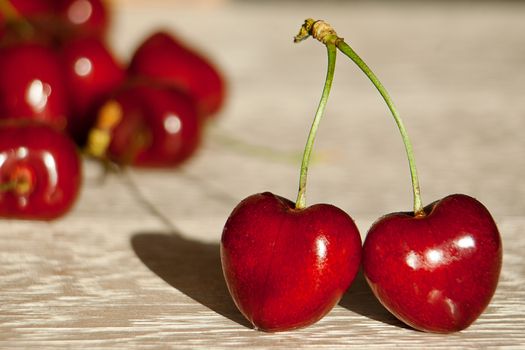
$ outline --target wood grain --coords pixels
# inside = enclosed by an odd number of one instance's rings
[[[525,80],[525,5],[505,2],[474,4],[396,2],[388,3],[330,3],[323,5],[278,2],[245,4],[236,2],[210,8],[179,6],[156,0],[117,7],[111,41],[120,57],[125,60],[140,38],[158,26],[164,24],[216,59],[229,78],[229,102],[217,122],[208,129],[206,141],[197,157],[180,169],[159,171],[135,170],[103,178],[98,164],[85,160],[85,180],[79,201],[69,216],[54,222],[0,221],[0,349],[50,348],[126,349],[199,348],[439,348],[525,348],[525,266],[523,261],[525,221],[525,157],[523,84]],[[390,315],[373,297],[360,275],[336,308],[315,326],[292,332],[268,334],[252,330],[234,306],[222,278],[218,245],[224,221],[237,202],[249,194],[266,190],[294,199],[297,183],[300,152],[320,94],[326,61],[324,49],[311,40],[295,47],[290,41],[301,23],[308,16],[318,16],[332,23],[383,79],[403,114],[414,143],[426,202],[454,192],[468,193],[480,199],[493,212],[504,241],[504,265],[498,289],[487,311],[468,330],[452,335],[427,334],[409,329]],[[340,56],[326,118],[321,127],[309,180],[308,202],[331,202],[352,214],[364,237],[372,221],[388,212],[409,209],[411,204],[408,169],[400,140],[381,100],[353,66]]]

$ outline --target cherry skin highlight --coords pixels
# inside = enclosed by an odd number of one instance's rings
[[[365,276],[375,295],[388,310],[405,323],[418,330],[442,333],[455,332],[466,328],[475,321],[488,305],[496,289],[502,264],[502,248],[500,236],[495,223],[487,209],[475,199],[466,195],[454,194],[425,207],[426,216],[416,217],[410,213],[395,213],[387,215],[376,222],[369,231],[363,246],[363,267]]]
[[[0,123],[0,184],[3,188],[0,192],[0,217],[23,219],[50,220],[62,216],[70,210],[77,198],[81,181],[81,167],[80,158],[73,142],[64,134],[47,125],[23,122],[17,122]]]
[[[225,96],[225,84],[224,79],[218,69],[204,56],[182,43],[166,32],[157,32],[146,39],[134,53],[129,68],[130,75],[156,80],[173,85],[186,92],[194,98],[198,106],[199,113],[204,116],[210,116],[218,112],[223,104]]]
[[[238,204],[227,220],[221,238],[221,258],[223,271],[230,293],[238,308],[249,321],[258,329],[270,332],[289,330],[308,326],[318,321],[335,306],[353,280],[358,270],[361,256],[361,239],[357,228],[351,218],[343,211],[334,206],[326,204],[318,204],[302,209],[295,209],[294,203],[282,197],[267,192],[250,196]]]
[[[61,129],[66,128],[69,106],[62,73],[57,55],[49,48],[42,45],[30,43],[24,43],[0,49],[0,119],[31,119],[47,123]]]
[[[55,13],[63,29],[70,33],[65,33],[66,35],[83,36],[96,36],[101,38],[106,34],[109,24],[110,18],[110,14],[105,2],[101,0],[56,0]]]

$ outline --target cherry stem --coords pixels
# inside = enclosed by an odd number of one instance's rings
[[[328,58],[328,64],[324,87],[320,101],[311,127],[304,151],[303,156],[300,173],[299,187],[297,199],[295,205],[296,209],[302,209],[306,207],[306,186],[308,169],[311,157],[313,147],[319,124],[323,116],[330,92],[333,80],[335,69],[336,56],[337,50],[334,42],[335,36],[332,40],[326,43]]]
[[[424,216],[424,210],[422,205],[419,182],[415,162],[412,145],[403,122],[389,94],[377,77],[368,66],[350,46],[344,42],[343,38],[338,37],[334,30],[330,25],[323,21],[316,21],[311,19],[307,19],[301,28],[300,33],[295,37],[296,42],[304,40],[311,35],[316,39],[326,44],[326,37],[328,34],[336,37],[335,43],[336,47],[354,62],[370,80],[382,96],[388,107],[396,123],[401,135],[405,148],[409,164],[413,191],[414,203],[414,216]]]

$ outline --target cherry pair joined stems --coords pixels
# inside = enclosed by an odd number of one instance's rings
[[[421,199],[420,188],[412,146],[405,127],[399,113],[387,91],[377,77],[368,66],[360,57],[344,40],[337,35],[335,31],[330,25],[323,21],[318,21],[311,19],[306,19],[299,32],[294,38],[294,42],[298,43],[306,39],[311,36],[326,45],[328,54],[328,66],[324,89],[322,95],[306,144],[301,167],[298,195],[295,208],[300,209],[306,206],[305,196],[308,167],[311,155],[312,149],[319,123],[323,115],[330,92],[334,74],[336,58],[337,48],[353,61],[363,72],[370,80],[382,96],[388,107],[401,134],[408,160],[412,183],[414,216],[419,217],[425,216],[424,210]]]

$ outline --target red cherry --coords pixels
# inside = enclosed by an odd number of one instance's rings
[[[232,212],[225,225],[221,241],[221,260],[226,281],[231,294],[237,306],[244,315],[256,328],[267,331],[283,331],[307,326],[316,322],[332,309],[352,282],[359,268],[361,253],[361,239],[357,228],[351,218],[343,211],[334,206],[326,204],[318,204],[302,209],[296,209],[291,201],[269,193],[263,193],[246,197]]]
[[[105,152],[105,156],[118,163],[149,167],[158,167],[175,166],[186,160],[196,151],[201,139],[201,123],[193,100],[183,92],[168,87],[139,84],[123,90],[101,107],[95,128],[91,131],[88,146],[92,154],[100,156]],[[99,144],[101,135],[105,143],[106,134],[110,140],[109,145],[103,145],[101,150]]]
[[[66,125],[66,117],[68,113],[68,103],[62,74],[58,58],[52,50],[44,46],[27,43],[4,48],[0,50],[0,118],[18,118],[39,120],[63,129]]]
[[[497,285],[502,263],[502,249],[500,236],[497,227],[488,210],[477,200],[468,196],[456,194],[449,196],[426,207],[425,211],[427,215],[418,217],[408,213],[396,213],[388,215],[377,221],[370,230],[365,240],[363,252],[363,263],[364,273],[375,295],[388,310],[401,320],[414,328],[425,331],[446,333],[464,329],[474,322],[489,304]]]
[[[68,122],[68,130],[77,142],[83,144],[89,130],[93,125],[95,117],[95,108],[105,99],[123,82],[125,74],[124,70],[114,57],[105,44],[98,37],[80,37],[65,43],[61,51],[62,67],[71,103],[71,112]]]
[[[100,0],[59,0],[56,5],[56,9],[55,10],[62,23],[66,25],[68,31],[73,30],[74,33],[84,35],[93,35],[101,37],[106,33],[109,21],[109,12],[104,2]]]
[[[133,75],[147,77],[162,81],[174,85],[187,92],[196,100],[200,113],[206,117],[218,112],[223,103],[225,95],[225,85],[224,80],[217,68],[205,57],[176,40],[173,36],[165,32],[157,32],[146,39],[134,54],[128,71]]]
[[[68,212],[77,198],[81,177],[81,163],[75,146],[68,137],[51,127],[42,124],[12,123],[0,125],[0,217],[49,220],[62,216]]]
[[[351,218],[342,210],[327,203],[306,207],[306,191],[307,175],[314,142],[320,121],[323,115],[330,92],[335,68],[335,46],[328,46],[328,68],[322,95],[307,139],[300,171],[299,188],[296,203],[267,192],[250,196],[240,202],[230,215],[225,225],[221,239],[221,259],[224,276],[233,299],[240,311],[256,328],[267,331],[283,331],[308,326],[318,321],[333,308],[354,279],[359,267],[361,255],[361,239],[357,228]]]

